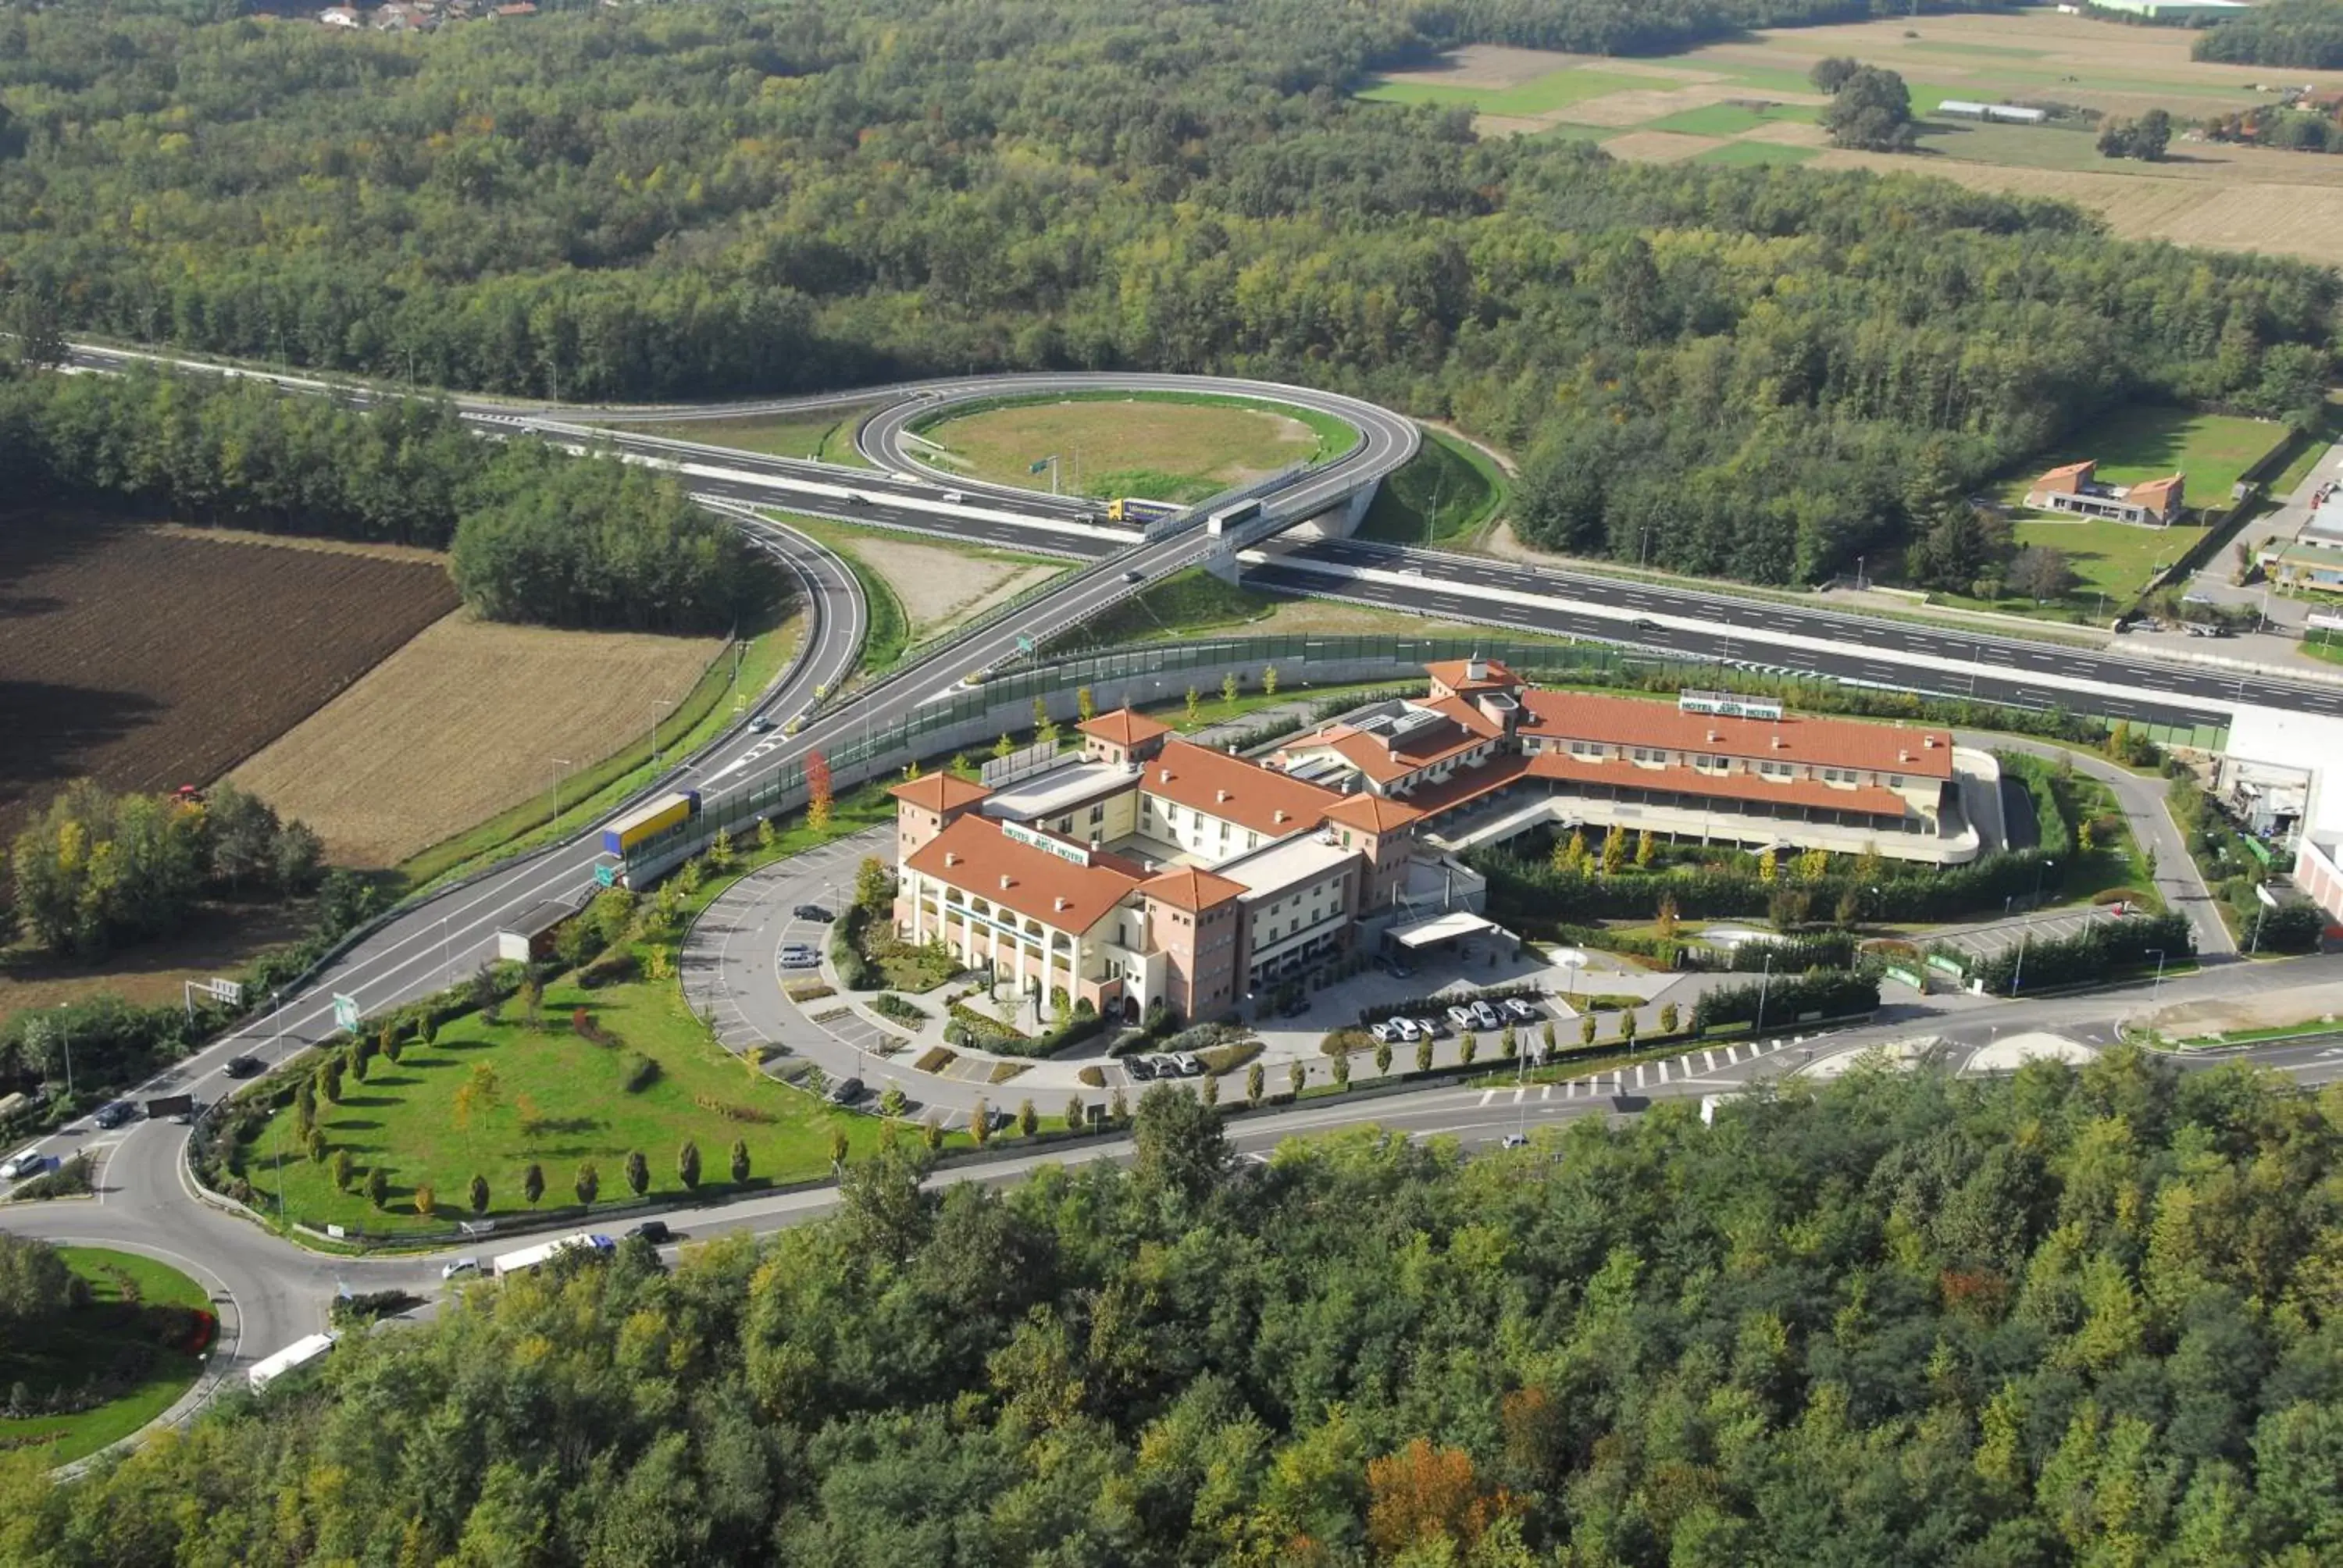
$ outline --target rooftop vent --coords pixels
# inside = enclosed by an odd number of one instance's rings
[[[1064,911],[1069,906],[1070,900],[1060,895],[1053,900],[1053,909],[1059,911]]]
[[[1722,738],[1720,732],[1711,729],[1706,732],[1706,739],[1709,744],[1720,744]]]
[[[1169,783],[1172,776],[1171,770],[1167,768],[1159,769],[1159,782]]]
[[[1912,755],[1908,749],[1899,749],[1898,756],[1899,762],[1909,762],[1912,759]]]
[[[1489,667],[1484,659],[1476,655],[1466,661],[1465,674],[1468,680],[1478,681],[1487,678]]]
[[[1273,811],[1273,823],[1282,824],[1287,819],[1287,814],[1283,809],[1280,809]]]
[[[1216,789],[1216,802],[1226,802],[1230,798],[1229,793],[1225,789]]]
[[[959,862],[960,858],[955,852],[947,850],[944,856],[944,862],[947,868],[956,866]]]
[[[1938,745],[1938,739],[1931,734],[1924,736],[1923,740],[1924,748],[1933,749]]]
[[[1014,879],[1012,876],[1003,873],[999,879],[999,884],[1001,890],[1009,890],[1014,886]]]
[[[1786,749],[1787,744],[1786,739],[1778,734],[1772,736],[1771,745],[1775,749]]]

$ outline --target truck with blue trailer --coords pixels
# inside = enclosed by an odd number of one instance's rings
[[[623,858],[631,849],[669,829],[689,820],[700,809],[700,796],[698,790],[680,790],[663,795],[628,811],[605,826],[601,838],[604,853]]]

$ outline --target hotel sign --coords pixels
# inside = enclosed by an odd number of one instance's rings
[[[1729,717],[1765,720],[1780,720],[1784,716],[1784,706],[1779,700],[1707,691],[1685,690],[1679,694],[1679,712],[1709,714]]]
[[[1004,837],[1084,867],[1091,864],[1088,849],[1063,842],[1013,821],[1001,821],[999,828]]]

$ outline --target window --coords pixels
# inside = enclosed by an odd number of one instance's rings
[[[1104,817],[1104,806],[1102,802],[1091,807],[1088,819],[1090,824],[1094,827],[1102,823]]]
[[[1906,780],[1903,775],[1890,775],[1888,781],[1889,787],[1893,789],[1901,789],[1905,785]]]
[[[1600,744],[1584,741],[1573,741],[1570,747],[1571,754],[1576,758],[1600,760],[1605,753],[1605,749]]]

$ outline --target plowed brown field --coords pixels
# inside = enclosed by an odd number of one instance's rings
[[[293,726],[457,604],[453,588],[439,565],[327,549],[297,548],[47,512],[0,513],[0,832],[10,836],[65,782],[86,775],[117,789],[159,790],[215,779]]]

